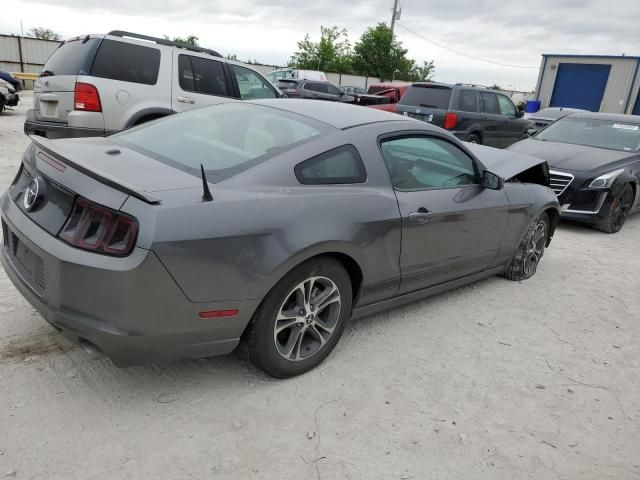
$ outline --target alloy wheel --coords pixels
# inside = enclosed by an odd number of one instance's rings
[[[629,210],[631,206],[633,194],[631,190],[627,188],[615,199],[612,206],[611,219],[611,223],[614,231],[620,230],[625,222]]]
[[[274,326],[274,340],[277,351],[284,358],[289,361],[300,361],[308,359],[319,352],[333,334],[340,318],[341,302],[340,290],[330,278],[313,276],[307,279],[297,285],[288,293],[278,312]]]
[[[536,272],[537,266],[544,252],[546,240],[546,226],[544,222],[539,222],[531,234],[528,242],[527,243],[525,256],[523,264],[523,270],[526,275],[532,275]]]

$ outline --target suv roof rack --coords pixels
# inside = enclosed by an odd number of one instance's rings
[[[197,52],[206,53],[218,57],[222,57],[222,55],[216,51],[210,49],[169,40],[135,33],[126,31],[115,30],[108,33],[107,35],[122,37],[127,37],[149,41],[162,45],[171,46]]]
[[[456,83],[455,86],[463,86],[477,88],[481,88],[488,89],[488,87],[483,85],[472,84],[466,83]]]

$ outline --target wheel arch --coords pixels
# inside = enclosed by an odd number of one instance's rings
[[[149,107],[141,110],[132,115],[126,123],[124,128],[129,128],[151,120],[170,115],[176,112],[168,108],[162,107]]]
[[[546,246],[548,247],[550,244],[558,223],[560,215],[557,209],[553,207],[549,207],[542,211],[547,214],[549,218],[549,234],[547,240]]]

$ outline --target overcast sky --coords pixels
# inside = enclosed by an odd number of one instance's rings
[[[640,56],[640,0],[400,0],[402,15],[395,33],[409,51],[408,55],[417,60],[435,60],[435,80],[449,82],[465,82],[489,85],[495,83],[507,88],[534,89],[542,53],[623,54]],[[157,36],[184,36],[193,34],[199,37],[201,45],[215,49],[224,54],[236,53],[240,59],[254,58],[263,63],[284,65],[296,48],[296,43],[307,33],[317,40],[321,25],[347,28],[353,44],[367,27],[382,21],[389,23],[393,0],[351,1],[345,0],[300,1],[284,0],[69,0],[13,0],[10,16],[6,9],[0,21],[0,33],[20,33],[20,19],[26,31],[33,26],[42,26],[54,29],[66,38],[86,33],[103,33],[117,28]],[[534,68],[510,68],[468,58],[429,43],[406,30],[402,26],[430,40],[468,55],[500,63]]]

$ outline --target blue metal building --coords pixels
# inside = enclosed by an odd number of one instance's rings
[[[536,90],[537,99],[541,101],[541,108],[552,107],[570,107],[599,112],[636,114],[640,116],[640,57],[634,56],[577,55],[559,54],[543,54]]]

